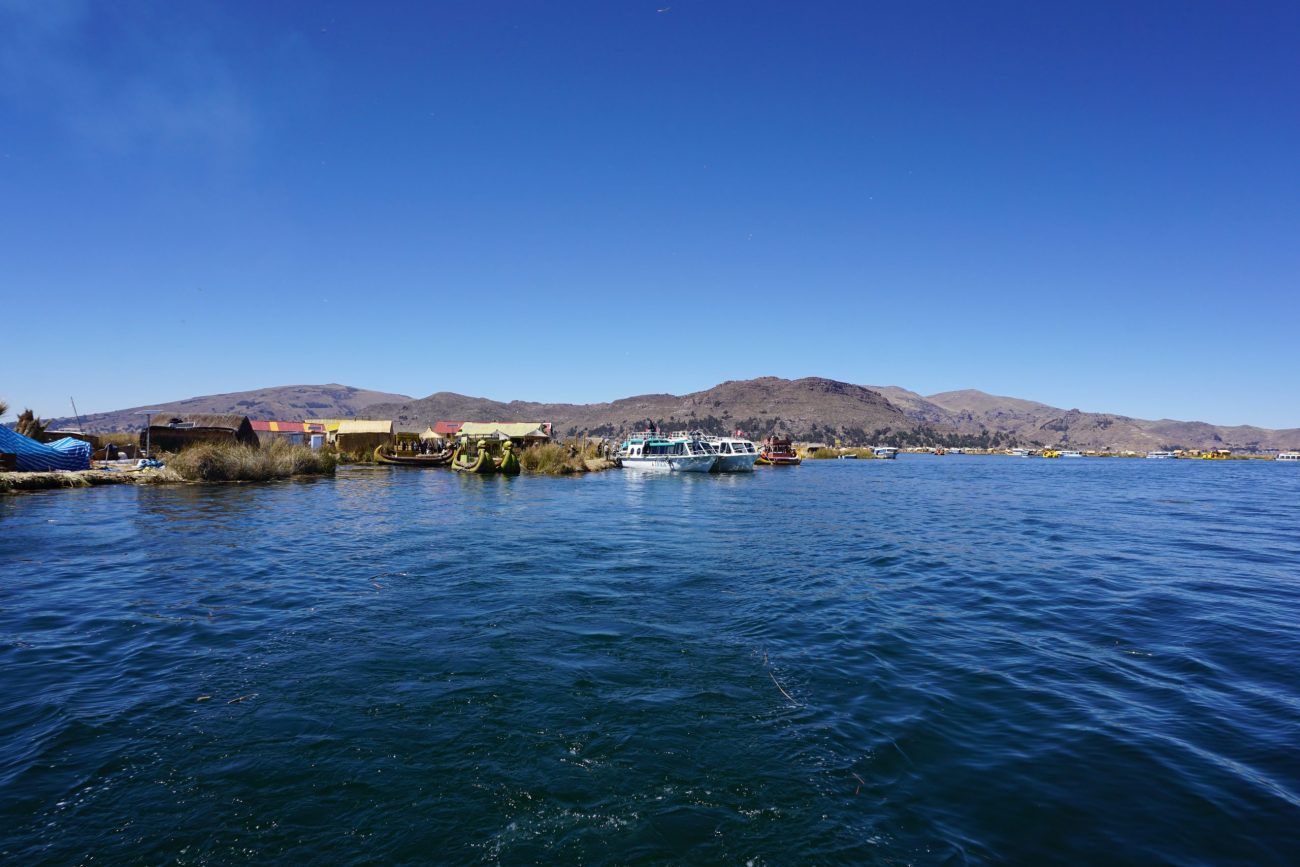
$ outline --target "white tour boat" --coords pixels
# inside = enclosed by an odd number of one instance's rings
[[[658,434],[644,433],[632,435],[621,444],[617,456],[620,466],[631,469],[658,471],[693,472],[710,472],[717,460],[717,455],[703,440],[687,439],[672,439]]]
[[[1007,455],[1019,457],[1028,457],[1033,455],[1032,450],[1024,448],[1012,448],[1005,451]]]
[[[717,456],[717,460],[713,468],[715,472],[729,473],[734,472],[752,472],[760,453],[752,441],[738,437],[723,437],[709,436],[700,438],[715,448]]]
[[[1300,452],[1282,452],[1277,455],[1276,459],[1277,461],[1300,462]]]
[[[1079,451],[1067,450],[1060,453],[1060,458],[1082,458],[1083,454]]]
[[[872,448],[873,456],[878,459],[896,459],[898,451],[898,449],[894,447],[877,446]]]
[[[1161,460],[1177,458],[1175,452],[1165,451],[1153,451],[1146,454],[1146,459]]]

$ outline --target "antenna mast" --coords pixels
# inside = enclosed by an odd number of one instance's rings
[[[80,433],[85,434],[84,425],[75,404],[75,398],[69,397],[74,411],[74,415],[77,419]]]

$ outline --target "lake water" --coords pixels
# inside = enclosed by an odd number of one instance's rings
[[[728,477],[642,475],[620,470],[576,478],[484,478],[398,468],[344,469],[336,479],[253,486],[103,488],[0,497],[0,861],[11,864],[292,862],[874,864],[1300,864],[1300,467],[1274,463],[904,456],[897,461],[819,462]]]

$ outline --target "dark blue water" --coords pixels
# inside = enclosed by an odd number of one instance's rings
[[[0,498],[0,861],[11,864],[300,862],[878,864],[1298,864],[1300,852],[1300,467],[1267,463],[906,457],[894,462],[821,462],[730,477],[638,475],[616,471],[579,478],[473,478],[440,471],[352,469],[331,480],[270,485],[73,490]]]

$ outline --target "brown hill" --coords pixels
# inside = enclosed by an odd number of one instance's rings
[[[1000,433],[1023,443],[1091,450],[1142,451],[1176,448],[1200,449],[1227,448],[1243,451],[1300,448],[1300,429],[1270,430],[1249,426],[1218,426],[1200,422],[1137,419],[1121,415],[1061,409],[1037,402],[967,390],[944,392],[926,397],[895,387],[876,388],[916,421],[973,435],[985,430]]]
[[[334,384],[279,387],[154,404],[154,408],[178,412],[241,413],[253,418],[294,420],[315,417],[366,417],[394,419],[400,429],[419,430],[437,420],[542,420],[554,422],[559,433],[617,436],[653,423],[666,429],[694,427],[721,434],[739,428],[755,440],[776,431],[803,440],[841,440],[853,444],[925,445],[930,444],[1005,446],[1034,444],[1115,451],[1175,448],[1230,448],[1245,451],[1300,449],[1300,429],[1279,430],[1167,420],[1150,421],[1112,414],[1067,410],[1036,402],[965,389],[926,396],[894,386],[860,386],[822,378],[792,380],[766,377],[725,383],[688,395],[648,394],[597,404],[561,404],[518,401],[501,402],[442,391],[421,399]],[[83,417],[89,431],[138,430],[144,420],[131,409]],[[53,419],[52,429],[75,424],[74,419]]]
[[[111,431],[132,431],[142,429],[144,416],[135,414],[144,409],[157,409],[180,413],[234,413],[264,420],[299,420],[307,418],[356,418],[366,406],[381,402],[411,399],[406,396],[336,384],[320,385],[294,385],[215,395],[197,397],[102,413],[81,416],[88,432]],[[64,417],[50,421],[50,429],[75,428],[78,421],[74,418]]]
[[[843,439],[854,442],[868,442],[888,432],[911,432],[921,427],[875,391],[861,386],[820,378],[789,380],[766,376],[758,379],[726,382],[710,389],[685,395],[647,394],[599,404],[548,404],[516,401],[503,403],[441,391],[423,399],[367,407],[368,414],[393,418],[401,429],[420,429],[437,420],[499,420],[532,419],[552,421],[560,433],[569,435],[584,431],[591,435],[619,436],[653,423],[663,429],[696,428],[722,434],[738,428],[755,439],[776,432],[802,439]]]

